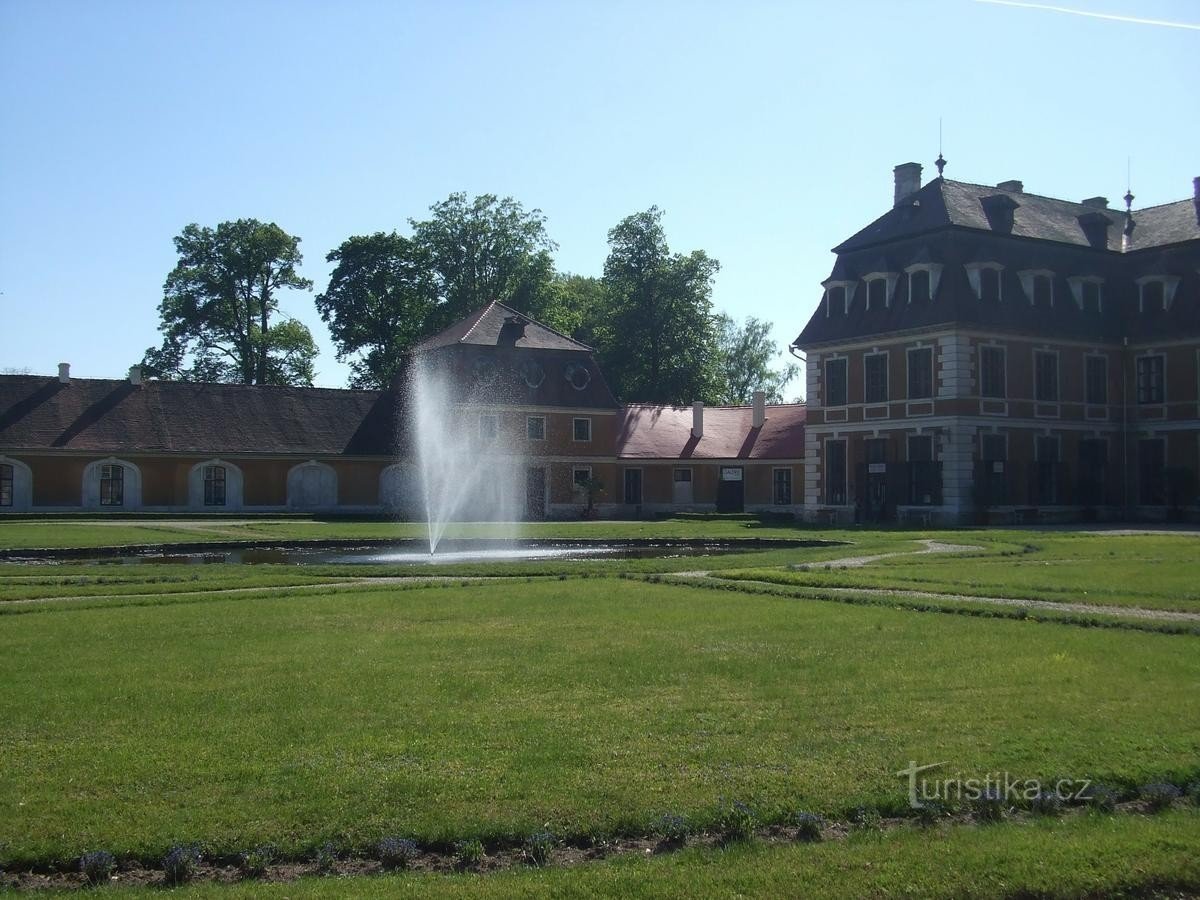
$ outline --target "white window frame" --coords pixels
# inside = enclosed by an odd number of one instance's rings
[[[785,506],[794,505],[795,492],[794,487],[794,474],[792,466],[776,466],[772,468],[771,488],[772,500],[772,505],[777,506]],[[775,481],[776,477],[775,472],[788,472],[788,485],[789,499],[787,503],[782,503],[777,500],[775,492]]]
[[[981,272],[986,269],[996,271],[998,279],[998,302],[1004,302],[1003,281],[1002,275],[1005,267],[1000,263],[993,261],[980,261],[965,264],[965,268],[972,291],[976,299],[982,301],[982,287]]]
[[[526,418],[526,434],[527,440],[534,441],[546,441],[547,426],[546,417],[543,415],[528,415]],[[537,420],[541,423],[541,437],[535,437],[530,434],[530,425]]]
[[[1034,348],[1033,353],[1033,375],[1032,382],[1034,402],[1044,404],[1058,404],[1062,402],[1062,385],[1061,356],[1059,351],[1043,348]],[[1038,358],[1043,355],[1047,355],[1055,357],[1055,374],[1054,399],[1044,400],[1038,397]]]
[[[830,292],[841,287],[843,291],[843,305],[842,314],[848,316],[857,284],[857,281],[843,280],[831,280],[822,283],[825,290],[823,301],[825,308],[825,314],[827,318],[831,315],[831,309],[829,301]]]
[[[923,271],[929,274],[929,296],[927,300],[931,301],[936,297],[942,271],[944,265],[937,263],[917,263],[906,267],[904,271],[908,277],[908,297],[907,302],[911,303],[913,295],[912,286],[912,277],[915,273]]]
[[[1103,313],[1104,289],[1104,280],[1101,276],[1070,276],[1067,280],[1074,299],[1079,310],[1084,311],[1083,285],[1088,284],[1094,284],[1097,288],[1097,313]]]
[[[1162,351],[1151,350],[1137,354],[1134,359],[1133,397],[1135,406],[1156,406],[1165,405],[1168,401],[1168,365],[1167,354]],[[1138,382],[1138,363],[1141,359],[1156,358],[1162,358],[1162,400],[1149,400],[1143,403],[1138,396],[1139,391]]]
[[[871,310],[871,285],[882,280],[885,284],[884,297],[884,308],[890,308],[891,303],[899,276],[899,272],[873,272],[863,276],[863,281],[865,285],[865,309]]]
[[[687,466],[676,466],[672,468],[672,483],[681,483],[685,481],[690,484],[694,484],[694,474],[693,467]],[[680,473],[683,472],[688,472],[688,478],[683,480],[675,478],[675,473]]]
[[[574,465],[572,468],[572,487],[573,491],[582,491],[584,489],[577,476],[580,472],[585,475],[584,481],[591,480],[592,476],[592,466],[588,465]]]
[[[921,346],[906,348],[905,395],[905,399],[910,402],[934,401],[937,394],[937,355],[935,346]],[[911,397],[911,378],[910,373],[912,369],[911,359],[912,353],[929,351],[931,361],[930,366],[930,393],[924,397]]]
[[[1138,289],[1139,314],[1144,314],[1144,290],[1147,285],[1153,283],[1161,283],[1163,291],[1163,312],[1169,311],[1173,302],[1180,280],[1179,276],[1155,275],[1148,275],[1135,279]]]
[[[1008,400],[1007,385],[1007,345],[990,342],[978,344],[979,351],[977,355],[978,363],[978,396],[983,400]],[[997,397],[984,394],[983,363],[983,349],[999,350],[1002,356],[1002,370],[1003,392],[1001,396]]]
[[[841,408],[849,405],[849,357],[845,354],[833,354],[826,357],[821,361],[822,367],[822,408]],[[828,375],[829,363],[842,362],[845,372],[844,395],[840,403],[833,404],[829,402],[829,380]]]
[[[1044,269],[1021,270],[1017,273],[1023,289],[1031,306],[1035,306],[1035,290],[1037,278],[1044,277],[1049,280],[1050,290],[1050,307],[1053,308],[1055,301],[1055,292],[1054,288],[1055,274],[1052,270]]]
[[[868,405],[877,405],[889,403],[891,399],[890,368],[889,350],[874,350],[862,354],[863,396],[863,404]],[[868,381],[867,374],[867,358],[882,357],[884,361],[884,400],[867,400],[867,394]]]
[[[589,417],[574,417],[572,421],[572,440],[576,443],[590,443],[592,440],[592,419]],[[585,422],[587,427],[587,436],[579,439],[577,427],[579,422]]]

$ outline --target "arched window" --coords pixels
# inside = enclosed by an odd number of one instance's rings
[[[226,503],[226,468],[221,465],[209,465],[204,467],[203,473],[204,489],[204,505],[211,507],[224,507]]]
[[[910,302],[923,302],[931,299],[930,282],[930,272],[926,269],[919,269],[910,273],[909,278],[910,295],[909,298]]]
[[[980,299],[986,302],[999,302],[1001,298],[1000,272],[994,268],[982,268],[980,272]]]
[[[887,305],[888,286],[886,278],[881,277],[877,277],[867,282],[867,309],[880,309]]]
[[[108,458],[90,463],[84,470],[82,504],[85,508],[109,510],[136,509],[141,506],[141,470],[132,463],[114,458]]]
[[[839,286],[830,288],[827,292],[827,315],[835,313],[840,315],[844,315],[846,311],[846,305],[845,301],[846,293],[844,287]]]
[[[312,460],[295,466],[289,471],[287,479],[287,504],[290,509],[309,510],[331,508],[337,505],[338,493],[337,474],[329,465]]]
[[[188,499],[189,507],[197,511],[221,511],[240,510],[243,504],[243,475],[239,467],[223,459],[210,459],[194,465],[189,473],[188,490]]]
[[[14,506],[15,493],[14,490],[14,467],[10,464],[0,463],[0,507],[10,507]]]
[[[32,505],[32,473],[27,465],[17,460],[0,456],[0,510],[8,512],[29,510]]]

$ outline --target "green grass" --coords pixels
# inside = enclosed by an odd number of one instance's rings
[[[892,774],[910,761],[949,761],[947,773],[1094,776],[1129,786],[1160,777],[1191,778],[1200,758],[1200,655],[1195,638],[934,616],[612,579],[541,580],[472,586],[328,593],[319,588],[253,599],[223,597],[184,603],[155,599],[0,618],[0,844],[13,861],[59,861],[96,846],[153,860],[174,841],[204,840],[212,850],[232,852],[269,840],[294,853],[331,838],[366,847],[384,833],[402,832],[432,842],[458,838],[513,839],[549,824],[559,834],[642,828],[665,811],[684,812],[703,823],[723,797],[746,800],[768,817],[801,807],[837,814],[858,803],[900,807],[904,786]]]
[[[804,572],[757,567],[725,575],[729,577],[811,587],[860,587],[909,590],[986,597],[1024,598],[1050,601],[1200,612],[1200,538],[1192,535],[1118,535],[1033,532],[1027,534],[960,532],[940,537],[955,543],[984,545],[985,551],[967,554],[897,556],[852,569],[825,569],[818,563]]]
[[[1181,811],[1153,818],[1088,816],[1066,820],[922,831],[906,829],[884,834],[864,834],[843,842],[814,845],[742,845],[723,850],[699,849],[645,859],[623,857],[582,867],[514,870],[488,876],[415,874],[351,878],[306,878],[293,883],[218,885],[197,885],[174,892],[183,897],[375,898],[400,896],[500,898],[538,896],[557,897],[814,896],[852,900],[867,897],[978,898],[1026,896],[1059,897],[1145,895],[1152,890],[1196,891],[1200,886],[1200,856],[1194,852],[1200,836],[1200,818],[1195,812]],[[146,897],[148,890],[106,891],[105,896]]]

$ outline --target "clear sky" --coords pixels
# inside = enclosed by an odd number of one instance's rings
[[[65,360],[80,377],[118,377],[158,340],[156,310],[181,227],[249,216],[274,222],[303,239],[304,271],[322,290],[331,268],[324,256],[350,235],[399,228],[453,191],[507,195],[545,211],[560,270],[600,275],[608,230],[623,216],[658,204],[674,250],[703,249],[722,263],[714,294],[716,306],[738,318],[753,315],[773,321],[781,352],[810,316],[834,260],[828,249],[891,206],[893,165],[913,159],[932,177],[941,117],[948,177],[981,183],[1020,178],[1028,191],[1073,199],[1104,195],[1120,206],[1130,157],[1136,208],[1189,197],[1200,168],[1200,2],[1189,0],[1057,0],[1056,5],[1112,18],[977,0],[790,2],[405,2],[0,0],[0,368],[51,374]],[[342,387],[347,380],[308,292],[284,295],[282,309],[308,323],[321,346],[317,384]]]

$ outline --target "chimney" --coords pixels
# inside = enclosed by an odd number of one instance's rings
[[[1100,196],[1088,198],[1081,201],[1082,205],[1096,209],[1107,209],[1109,202],[1107,198]]]
[[[136,386],[141,386],[143,380],[142,371],[142,367],[136,365],[130,367],[128,371],[128,378],[131,385]]]
[[[760,390],[753,393],[752,419],[752,427],[759,428],[763,426],[765,419],[765,392]]]
[[[703,425],[704,405],[700,400],[693,403],[693,417],[692,436],[698,439],[703,436]]]
[[[69,363],[59,363],[58,368],[58,379],[61,384],[69,384],[71,380]]]
[[[920,190],[922,167],[919,163],[911,162],[894,166],[894,172],[895,188],[894,207],[900,206],[903,200]]]
[[[998,189],[1011,192],[1023,193],[1023,182],[1020,180],[1009,180],[1000,182],[996,186]]]

